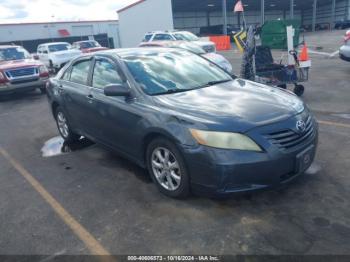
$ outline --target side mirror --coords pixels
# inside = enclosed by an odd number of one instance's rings
[[[32,56],[34,60],[39,60],[39,55],[35,54]]]
[[[130,89],[125,86],[121,84],[110,84],[112,85],[107,85],[104,89],[104,94],[107,96],[122,96],[126,97],[126,96],[130,95]]]

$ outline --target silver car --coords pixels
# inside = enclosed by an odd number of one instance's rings
[[[210,41],[206,41],[198,37],[192,33],[187,31],[178,31],[174,30],[176,31],[160,31],[150,32],[145,35],[143,40],[141,41],[144,42],[165,41],[183,41],[192,42],[204,49],[207,53],[215,53],[216,51],[216,47],[214,42]]]
[[[178,48],[183,49],[191,52],[201,56],[213,62],[225,70],[230,73],[233,73],[233,69],[232,66],[228,60],[223,56],[219,54],[215,53],[208,53],[201,47],[194,43],[185,41],[154,41],[152,42],[143,42],[138,46],[141,47],[157,47]]]

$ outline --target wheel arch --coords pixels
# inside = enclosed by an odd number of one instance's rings
[[[147,163],[147,158],[146,160],[147,154],[146,156],[148,146],[152,141],[158,138],[163,138],[167,139],[176,145],[179,141],[174,137],[170,134],[166,132],[158,130],[153,130],[151,131],[145,135],[142,141],[142,157],[145,164]]]

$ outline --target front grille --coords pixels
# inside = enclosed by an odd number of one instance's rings
[[[18,84],[27,83],[34,82],[39,80],[39,77],[37,77],[31,78],[33,77],[29,78],[15,80],[12,80],[11,83],[14,84]]]
[[[300,145],[308,142],[314,138],[316,134],[316,130],[314,125],[314,121],[311,116],[309,116],[306,121],[306,127],[304,131],[305,132],[299,133],[295,132],[292,130],[288,129],[268,134],[266,137],[271,143],[277,146],[281,149],[286,150],[290,150]]]
[[[12,79],[24,77],[36,75],[39,73],[38,70],[38,68],[34,67],[30,67],[26,68],[21,68],[17,69],[9,70],[5,72],[6,76],[10,79]]]

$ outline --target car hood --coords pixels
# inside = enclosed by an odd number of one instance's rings
[[[220,131],[245,132],[257,126],[269,124],[287,119],[303,111],[304,105],[302,101],[293,94],[278,88],[274,88],[253,82],[240,79],[237,79],[229,82],[204,88],[173,94],[154,96],[155,102],[164,109],[168,109],[170,114],[180,119],[185,120],[191,124],[199,125],[201,128]]]
[[[39,61],[31,59],[23,59],[21,60],[2,61],[0,61],[0,70],[14,69],[17,68],[30,67],[44,65]]]

